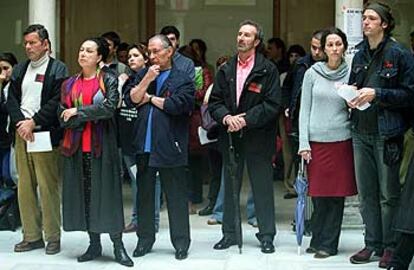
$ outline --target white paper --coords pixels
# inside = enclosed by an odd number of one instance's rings
[[[214,142],[218,141],[217,139],[211,140],[207,138],[207,131],[200,126],[198,128],[198,134],[201,146],[202,145],[203,145]]]
[[[339,86],[337,91],[338,95],[345,99],[348,102],[352,100],[357,97],[358,97],[358,93],[357,92],[354,88],[355,87],[351,86],[345,84],[340,86]],[[369,103],[365,103],[364,105],[360,106],[357,107],[358,110],[364,110],[371,106],[370,105]]]
[[[31,153],[32,152],[48,152],[52,151],[52,146],[50,136],[50,132],[48,131],[44,131],[40,132],[35,132],[33,133],[34,137],[34,141],[32,142],[27,142],[27,152]]]
[[[137,173],[137,167],[138,166],[134,165],[130,167],[130,170],[132,174],[136,177]]]

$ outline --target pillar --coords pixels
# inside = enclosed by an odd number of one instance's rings
[[[43,24],[48,31],[52,52],[52,56],[55,57],[57,49],[56,34],[56,20],[57,16],[56,15],[56,0],[29,0],[29,24]]]

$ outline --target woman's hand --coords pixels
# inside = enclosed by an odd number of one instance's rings
[[[71,108],[69,109],[65,109],[62,113],[60,117],[63,118],[64,122],[67,122],[71,117],[76,115],[77,113],[77,108]]]
[[[299,151],[299,155],[306,161],[307,161],[308,164],[312,158],[311,157],[311,151],[307,150],[305,150],[300,152]]]

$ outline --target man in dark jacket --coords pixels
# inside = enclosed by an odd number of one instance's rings
[[[195,89],[192,81],[187,74],[172,64],[173,51],[172,44],[165,35],[156,35],[150,39],[148,47],[149,59],[152,65],[136,75],[125,88],[124,98],[127,105],[138,107],[138,118],[135,127],[135,144],[138,157],[137,166],[140,177],[138,184],[138,228],[137,233],[139,240],[132,256],[140,257],[151,251],[155,238],[154,211],[154,200],[156,172],[159,172],[164,191],[166,195],[169,218],[171,240],[176,251],[175,258],[181,260],[186,258],[190,242],[190,233],[185,175],[185,169],[188,159],[189,115],[194,105],[194,95]]]
[[[365,248],[350,257],[350,262],[356,264],[369,263],[373,255],[380,256],[379,267],[386,268],[395,247],[395,235],[392,231],[391,226],[400,195],[399,170],[401,161],[403,144],[403,135],[409,126],[404,116],[403,109],[413,103],[414,93],[414,62],[409,51],[395,41],[390,36],[395,24],[389,7],[383,4],[372,3],[365,8],[363,14],[363,31],[366,38],[357,46],[358,50],[353,60],[349,83],[357,88],[357,97],[348,104],[352,109],[352,134],[357,185],[359,194],[361,214],[365,225]],[[369,102],[371,106],[365,110],[357,109]]]
[[[15,133],[15,141],[16,159],[19,177],[18,188],[18,198],[23,229],[23,241],[15,245],[15,252],[22,252],[44,247],[42,228],[45,234],[45,239],[48,243],[46,247],[46,254],[57,254],[60,250],[60,211],[59,172],[58,167],[59,155],[57,147],[61,138],[62,133],[57,116],[57,111],[60,95],[60,86],[68,72],[66,66],[61,62],[49,57],[50,44],[47,30],[41,25],[30,25],[24,33],[24,44],[28,60],[16,66],[13,71],[9,91],[7,105],[10,116],[12,132]],[[30,143],[36,144],[37,131],[44,131],[53,148],[49,150],[40,150],[43,152],[28,152],[25,146]],[[39,190],[39,199],[37,193],[37,186]]]
[[[288,72],[282,87],[282,102],[291,123],[291,132],[288,136],[292,143],[292,154],[294,161],[294,168],[292,168],[295,172],[297,171],[299,162],[298,150],[299,144],[298,124],[299,118],[300,99],[302,88],[302,83],[306,70],[318,61],[323,60],[324,54],[320,42],[323,32],[322,30],[317,30],[312,35],[310,43],[310,51],[311,53],[299,59],[295,64]],[[296,196],[293,194],[288,191],[285,195],[284,198],[288,199]],[[285,183],[290,186],[293,187],[293,183]]]
[[[224,168],[228,168],[229,160],[229,140],[228,133],[230,133],[236,151],[237,161],[236,179],[239,185],[235,191],[228,170],[224,170],[225,184],[225,201],[222,231],[224,236],[214,247],[214,249],[226,249],[233,245],[237,244],[235,232],[233,196],[233,192],[239,193],[241,185],[244,163],[246,162],[254,197],[255,207],[259,230],[257,236],[261,244],[262,253],[274,253],[273,241],[275,233],[275,222],[271,159],[275,146],[277,115],[280,109],[281,102],[279,76],[277,68],[261,54],[256,52],[259,46],[262,46],[263,32],[259,24],[252,21],[245,21],[240,24],[237,40],[238,53],[218,71],[209,103],[209,110],[212,116],[221,126],[220,142],[223,152]]]

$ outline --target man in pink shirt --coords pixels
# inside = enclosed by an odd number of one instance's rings
[[[273,189],[271,158],[275,148],[276,128],[277,116],[280,110],[281,96],[279,82],[279,75],[276,67],[259,52],[262,47],[263,33],[261,26],[254,21],[246,20],[240,24],[237,39],[237,47],[238,53],[223,66],[218,71],[209,102],[209,110],[212,116],[221,126],[219,141],[223,151],[225,187],[225,200],[222,230],[223,238],[214,245],[214,249],[225,249],[237,244],[235,230],[233,196],[233,187],[228,168],[229,160],[229,144],[228,133],[231,133],[233,144],[235,148],[237,165],[236,179],[239,184],[236,192],[240,192],[241,182],[244,165],[246,164],[253,192],[256,214],[258,222],[259,231],[256,235],[260,242],[262,253],[273,253],[275,249],[273,243],[275,232],[275,223]]]

